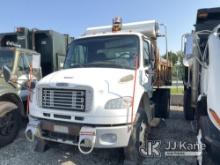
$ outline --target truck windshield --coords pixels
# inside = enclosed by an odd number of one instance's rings
[[[139,51],[139,41],[137,36],[133,35],[122,35],[120,36],[107,36],[88,38],[84,39],[80,39],[73,41],[70,47],[65,61],[64,68],[70,68],[91,67],[115,68],[131,69],[135,69],[135,62],[137,58]]]
[[[0,48],[0,70],[2,70],[2,68],[5,64],[6,65],[12,70],[14,61],[14,57],[15,55],[14,51],[10,50],[1,50]]]

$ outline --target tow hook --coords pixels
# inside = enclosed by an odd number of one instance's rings
[[[37,128],[32,126],[28,126],[25,131],[25,135],[26,139],[30,142],[34,142],[35,138],[35,137],[38,133],[38,129]]]
[[[40,136],[40,132],[39,128],[40,122],[37,120],[35,120],[31,118],[29,118],[29,122],[25,131],[25,136],[28,141],[33,142],[35,141],[35,136]]]
[[[80,131],[79,137],[78,148],[81,153],[86,155],[91,153],[93,150],[95,145],[96,137],[96,129],[91,127],[82,127]]]

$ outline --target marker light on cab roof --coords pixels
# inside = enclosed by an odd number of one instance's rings
[[[208,13],[206,12],[203,12],[199,13],[197,17],[200,18],[207,18],[208,17]]]
[[[121,31],[122,27],[122,18],[120,17],[117,17],[113,18],[112,32],[114,32]]]

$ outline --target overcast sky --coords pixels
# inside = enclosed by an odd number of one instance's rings
[[[14,31],[15,27],[24,26],[29,28],[48,29],[52,29],[59,32],[70,34],[75,37],[79,36],[84,32],[87,27],[111,24],[113,16],[120,16],[123,18],[123,22],[142,21],[144,20],[155,19],[161,23],[166,24],[168,29],[168,46],[169,50],[176,51],[180,49],[180,38],[183,33],[191,31],[195,22],[196,13],[198,8],[220,7],[220,0],[7,0],[1,1],[0,20],[0,32],[7,32]]]

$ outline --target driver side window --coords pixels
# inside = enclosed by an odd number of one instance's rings
[[[148,66],[150,63],[150,57],[149,59],[150,53],[150,48],[149,43],[145,40],[144,39],[143,46],[143,50],[144,48],[143,52],[143,56],[144,60],[143,58],[144,62],[144,67]]]
[[[28,74],[29,72],[29,63],[27,59],[27,57],[26,59],[24,54],[23,53],[20,57],[18,65],[18,75],[20,76],[24,74]]]

